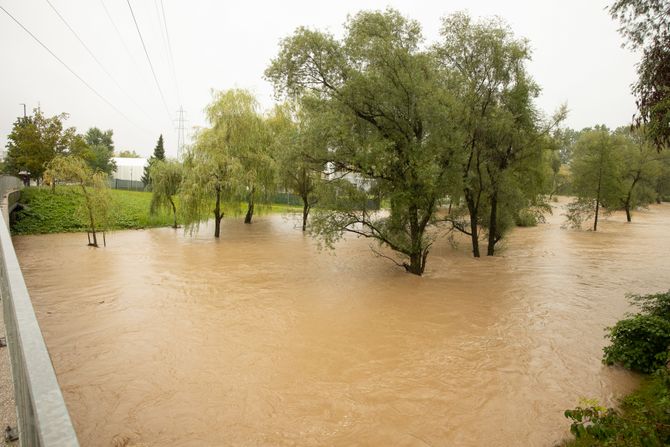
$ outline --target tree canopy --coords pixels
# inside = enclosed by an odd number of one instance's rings
[[[659,149],[670,144],[670,0],[616,0],[609,9],[611,16],[620,22],[619,32],[628,39],[628,44],[632,49],[642,49],[642,58],[637,67],[638,79],[632,89],[635,96],[639,113],[635,120],[638,127],[643,124],[648,134]]]
[[[332,183],[339,188],[339,200],[335,209],[319,212],[313,223],[312,231],[330,245],[347,232],[374,239],[405,258],[400,264],[413,274],[423,274],[433,238],[426,230],[433,224],[437,205],[447,188],[459,134],[453,127],[457,112],[450,92],[438,87],[434,57],[422,45],[421,27],[417,22],[406,18],[397,11],[388,8],[386,11],[361,12],[347,20],[345,37],[341,41],[326,33],[300,28],[282,43],[280,52],[266,72],[277,92],[301,98],[303,108],[320,118],[321,136],[328,141],[328,164],[332,169],[331,176],[342,177],[349,175],[351,182]],[[389,215],[372,212],[365,207],[366,198],[372,187],[390,201]]]
[[[17,174],[22,171],[30,172],[30,177],[39,181],[42,177],[46,164],[59,154],[65,154],[70,146],[80,150],[86,150],[86,142],[82,139],[76,137],[76,130],[72,128],[65,129],[62,122],[69,117],[65,113],[48,118],[39,109],[35,109],[32,116],[18,118],[14,124],[12,130],[8,136],[6,166],[7,173]]]

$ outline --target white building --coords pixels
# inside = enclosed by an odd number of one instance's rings
[[[132,181],[141,181],[145,168],[148,164],[148,160],[144,158],[136,158],[114,157],[112,159],[116,164],[116,169],[112,174],[113,179]]]
[[[141,181],[144,174],[145,167],[148,165],[148,160],[144,158],[113,157],[112,159],[116,164],[116,170],[112,172],[110,186],[117,189],[142,190],[144,189],[144,185]]]

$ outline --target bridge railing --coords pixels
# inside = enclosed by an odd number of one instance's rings
[[[0,218],[0,289],[13,377],[18,420],[20,446],[70,447],[79,445],[66,405],[29,296],[8,229],[8,217]],[[8,194],[17,187],[17,182],[0,175],[0,196],[2,200],[3,216],[8,208]]]

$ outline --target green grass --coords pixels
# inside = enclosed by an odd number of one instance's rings
[[[22,190],[20,202],[26,208],[15,213],[16,218],[12,228],[12,234],[18,235],[33,234],[39,234],[86,231],[86,222],[80,218],[78,210],[82,203],[82,199],[74,187],[59,186],[54,195],[49,188],[37,188],[33,187]],[[172,225],[172,216],[166,212],[156,215],[150,215],[149,211],[151,192],[142,192],[122,190],[111,190],[113,205],[109,230],[132,229],[137,229],[168,226]],[[255,216],[270,213],[301,212],[302,208],[297,206],[281,204],[265,205],[258,204],[255,209]],[[246,203],[228,203],[223,206],[228,217],[243,216],[246,211]]]

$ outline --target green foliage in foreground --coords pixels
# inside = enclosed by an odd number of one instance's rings
[[[12,227],[12,235],[39,234],[86,231],[87,223],[77,218],[77,211],[81,205],[81,196],[70,186],[59,186],[54,195],[49,188],[39,188],[33,187],[22,190],[20,202],[27,208],[16,212],[16,220]],[[113,203],[108,226],[108,230],[135,229],[168,226],[173,224],[171,213],[159,213],[155,215],[149,214],[152,193],[121,190],[110,190]],[[300,207],[285,205],[269,205],[258,208],[259,214],[274,212],[295,212],[302,211]],[[246,210],[246,204],[240,203],[224,204],[227,216],[232,217],[242,216]],[[177,197],[177,207],[179,202]]]
[[[587,402],[585,406],[566,411],[565,416],[571,420],[571,432],[575,435],[575,439],[564,444],[567,447],[597,446],[618,447],[650,447],[670,445],[670,375],[666,369],[660,369],[651,377],[644,381],[639,389],[621,400],[621,410],[607,409],[599,406],[593,402]]]
[[[630,300],[640,308],[641,312],[619,321],[615,326],[609,329],[610,333],[606,336],[611,340],[612,344],[604,349],[604,362],[609,365],[617,363],[629,369],[645,373],[651,373],[665,365],[668,359],[668,346],[670,346],[670,290],[669,292],[642,296],[632,296]]]
[[[607,337],[611,340],[612,344],[604,349],[603,361],[607,364],[620,364],[629,369],[652,374],[637,391],[621,400],[621,410],[599,407],[595,401],[585,401],[584,405],[565,412],[565,417],[571,420],[571,431],[576,438],[562,445],[567,446],[610,446],[617,447],[632,446],[659,446],[670,445],[670,373],[666,365],[668,360],[668,347],[670,343],[670,291],[643,296],[635,295],[630,299],[642,311],[621,320],[609,330]]]

